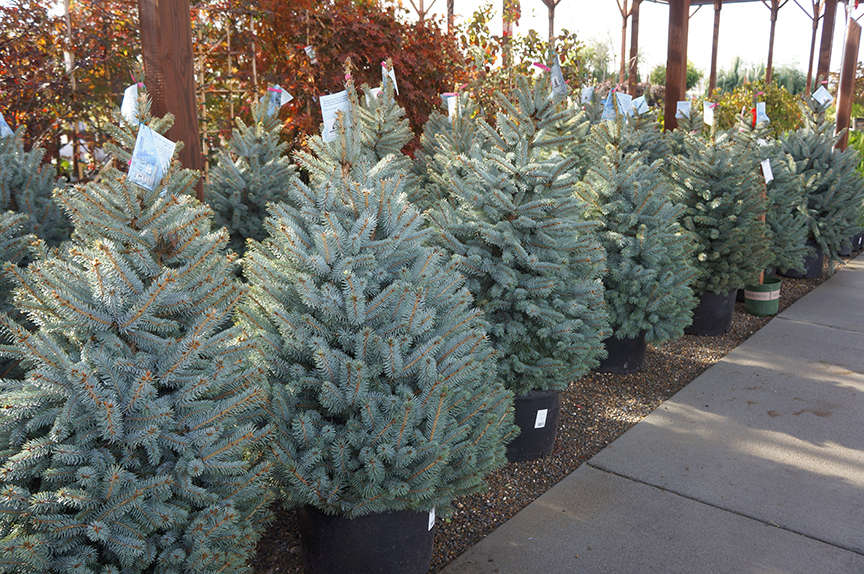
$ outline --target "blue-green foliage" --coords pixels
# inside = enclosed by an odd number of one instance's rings
[[[772,131],[766,122],[752,128],[751,114],[745,113],[740,116],[737,131],[730,131],[731,137],[735,138],[744,149],[758,161],[769,159],[773,178],[765,187],[767,202],[766,221],[770,238],[770,258],[767,265],[776,270],[796,270],[803,272],[808,249],[807,242],[809,231],[808,225],[809,219],[803,177],[797,170],[797,165],[793,157],[784,151],[782,143],[773,137]]]
[[[25,215],[12,212],[0,214],[0,264],[8,262],[18,265],[24,261],[28,253],[28,245],[35,238],[24,233],[27,219]],[[8,314],[11,310],[11,285],[4,277],[0,275],[0,312]]]
[[[476,115],[480,113],[479,109],[467,93],[463,92],[458,95],[457,111],[452,120],[447,114],[447,110],[440,112],[436,110],[431,113],[425,125],[420,140],[420,146],[413,167],[420,178],[421,184],[415,188],[419,196],[409,198],[415,205],[424,210],[433,207],[443,200],[450,201],[450,186],[445,175],[447,169],[438,162],[446,163],[450,157],[470,153],[472,146],[479,145],[482,140],[476,136]],[[459,170],[459,165],[453,168]]]
[[[74,239],[58,251],[41,256],[24,271],[7,262],[6,274],[16,285],[15,304],[37,327],[32,333],[6,315],[0,315],[4,356],[24,361],[26,379],[0,382],[0,572],[136,573],[140,572],[183,573],[243,572],[268,513],[267,462],[254,462],[253,450],[271,431],[258,423],[267,398],[262,371],[249,365],[247,346],[235,329],[224,329],[242,292],[226,250],[228,233],[211,231],[212,212],[184,191],[195,182],[195,174],[174,165],[152,193],[125,181],[125,174],[108,165],[91,184],[57,189],[56,196],[71,216],[75,227]],[[136,137],[131,129],[109,129],[119,146],[109,146],[116,164],[125,166]],[[150,121],[145,108],[141,119],[160,133],[169,128],[170,118]]]
[[[230,247],[240,255],[244,252],[246,238],[260,240],[264,238],[263,220],[266,216],[266,206],[268,202],[277,202],[286,199],[286,188],[294,170],[286,154],[287,144],[280,140],[282,124],[276,114],[268,115],[266,105],[253,104],[253,123],[246,125],[239,117],[227,149],[220,150],[217,162],[211,170],[204,195],[215,212],[215,224],[228,227],[231,237]]]
[[[576,113],[551,94],[545,78],[532,84],[523,77],[510,97],[499,94],[500,111],[494,128],[481,117],[474,118],[478,142],[466,153],[456,153],[456,148],[442,149],[430,168],[439,170],[434,177],[447,182],[451,202],[442,202],[430,215],[436,228],[440,245],[456,254],[462,270],[470,276],[468,286],[489,321],[491,339],[500,356],[501,371],[507,386],[518,396],[534,389],[562,389],[596,364],[605,337],[609,334],[601,279],[604,267],[604,252],[594,231],[598,223],[584,220],[585,204],[574,197],[578,157],[558,152],[579,139],[585,121],[576,121]]]
[[[389,154],[378,162],[368,123],[356,119],[365,115],[349,81],[352,127],[329,145],[316,136],[297,158],[310,183],[294,178],[289,201],[273,206],[265,225],[269,235],[263,242],[251,244],[243,264],[250,292],[237,315],[238,325],[261,341],[262,359],[271,372],[277,477],[288,505],[312,505],[327,513],[354,516],[402,509],[447,511],[453,498],[479,490],[487,473],[504,462],[504,439],[515,432],[512,422],[512,395],[501,385],[480,312],[474,306],[464,280],[442,250],[429,247],[422,215],[404,198],[409,179],[399,156]]]
[[[839,251],[859,229],[858,219],[864,197],[864,181],[856,168],[859,161],[858,153],[852,147],[842,151],[833,149],[838,137],[834,135],[834,124],[825,120],[825,111],[812,100],[809,105],[802,103],[803,126],[797,130],[787,133],[782,140],[784,150],[794,158],[797,172],[802,176],[807,202],[809,235],[830,259],[837,259]]]
[[[670,175],[677,186],[681,201],[686,208],[682,223],[685,229],[695,235],[697,276],[693,290],[700,295],[704,292],[723,294],[755,282],[770,260],[769,241],[766,225],[760,220],[766,206],[762,191],[763,181],[758,169],[758,161],[749,150],[725,136],[714,142],[686,132],[681,139],[683,154],[672,157]]]
[[[53,176],[50,165],[43,165],[44,150],[35,146],[27,152],[24,145],[24,130],[21,126],[13,136],[0,137],[0,212],[11,210],[28,216],[23,226],[26,232],[35,234],[50,245],[56,245],[68,238],[71,230],[69,223],[52,199],[52,190],[56,187],[65,185]]]
[[[695,276],[693,239],[679,224],[684,208],[673,203],[670,183],[660,174],[659,163],[647,163],[648,153],[636,151],[626,152],[637,147],[639,133],[620,121],[616,122],[602,122],[592,129],[592,138],[586,147],[590,168],[576,194],[588,204],[590,217],[600,222],[599,236],[606,251],[607,272],[604,278],[605,298],[612,328],[618,338],[634,338],[644,331],[649,341],[661,341],[680,337],[692,319],[691,311],[696,302],[690,284]]]

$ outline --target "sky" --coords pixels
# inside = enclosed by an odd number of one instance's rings
[[[721,12],[718,58],[718,70],[729,68],[736,57],[749,64],[764,63],[767,59],[770,24],[768,8],[760,1],[724,5]],[[556,30],[566,28],[584,41],[591,39],[613,44],[616,63],[620,52],[621,17],[616,0],[562,0],[556,11]],[[790,0],[778,13],[774,53],[775,66],[791,65],[806,73],[812,25],[810,19],[794,2]],[[668,14],[668,5],[643,0],[640,9],[639,43],[640,47],[640,69],[644,71],[666,62]],[[692,6],[688,37],[688,59],[706,73],[710,66],[714,11],[711,5],[697,9]],[[521,0],[522,17],[518,31],[536,30],[545,38],[548,29],[547,10],[541,0]],[[837,9],[834,44],[832,51],[831,71],[840,69],[844,41],[845,13],[841,2]],[[475,9],[487,0],[455,0],[456,21],[469,18]],[[443,15],[446,9],[446,0],[435,0],[432,12]],[[493,0],[498,15],[496,33],[500,33],[500,0]],[[854,15],[859,16],[864,10],[863,5]],[[799,0],[806,8],[810,0]],[[820,25],[816,51],[822,34]],[[859,54],[859,62],[864,58],[863,48]],[[406,0],[402,4],[411,6]]]

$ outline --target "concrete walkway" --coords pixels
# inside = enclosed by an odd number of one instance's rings
[[[864,573],[864,257],[859,258],[817,289],[805,296],[597,455],[451,564],[445,573],[690,573]]]

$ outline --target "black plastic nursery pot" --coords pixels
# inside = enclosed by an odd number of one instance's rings
[[[515,399],[515,424],[520,428],[520,433],[507,447],[507,459],[511,462],[515,462],[531,460],[545,456],[553,450],[557,432],[560,410],[560,391],[531,391]]]
[[[779,310],[779,306],[781,285],[781,279],[774,277],[766,277],[763,284],[748,285],[744,291],[745,297],[745,307],[748,312],[757,316],[769,316],[776,315]]]
[[[429,570],[433,551],[434,515],[428,512],[406,511],[372,514],[351,519],[341,516],[329,516],[310,506],[304,506],[298,513],[305,574],[426,574]]]
[[[638,371],[643,367],[646,349],[645,333],[641,332],[638,337],[620,339],[613,334],[603,342],[607,352],[607,356],[595,370],[601,372],[608,372],[620,374],[632,373]]]
[[[824,260],[824,254],[816,242],[808,241],[807,245],[812,248],[811,253],[805,258],[805,269],[804,273],[794,270],[786,270],[781,273],[784,276],[791,278],[799,278],[816,279],[822,276]]]
[[[707,336],[718,336],[726,333],[730,329],[733,313],[737,290],[733,290],[726,293],[719,294],[711,292],[702,293],[699,303],[694,311],[692,324],[685,329],[685,333],[694,335]]]
[[[857,240],[856,236],[852,236],[854,237],[850,237],[848,241],[843,243],[838,250],[838,254],[842,257],[850,257],[854,250],[854,245]]]

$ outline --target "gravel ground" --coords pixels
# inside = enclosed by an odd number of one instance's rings
[[[454,501],[455,512],[450,518],[438,521],[432,569],[437,572],[469,547],[542,494],[628,429],[768,322],[769,318],[756,317],[745,313],[742,303],[738,303],[730,332],[720,337],[703,337],[687,335],[678,340],[648,348],[642,372],[626,375],[593,373],[573,383],[562,396],[560,427],[555,449],[551,455],[539,460],[509,464],[488,476],[488,491]],[[258,574],[302,573],[299,538],[296,530],[296,517],[292,511],[278,511],[275,520],[259,544],[254,572]],[[817,286],[822,280],[784,279],[781,292],[781,310]]]

